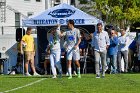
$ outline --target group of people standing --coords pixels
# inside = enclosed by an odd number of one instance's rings
[[[81,41],[81,37],[79,29],[75,28],[74,26],[74,22],[73,20],[69,20],[67,24],[69,29],[70,30],[63,33],[61,33],[60,29],[60,25],[57,25],[57,29],[54,30],[50,32],[50,35],[48,39],[49,43],[46,50],[47,50],[47,53],[49,53],[49,57],[51,65],[51,70],[52,68],[53,77],[51,78],[57,78],[57,73],[56,69],[58,69],[60,79],[62,77],[62,73],[61,60],[61,55],[60,38],[64,36],[65,36],[66,40],[65,49],[67,52],[67,66],[69,75],[68,79],[72,79],[72,75],[71,68],[72,58],[75,62],[77,67],[77,74],[78,78],[81,78],[80,71],[80,65],[79,60],[80,58],[79,47],[78,47]],[[29,62],[31,64],[31,68],[33,72],[33,75],[38,76],[40,75],[36,72],[34,65],[34,57],[33,59],[35,52],[34,41],[32,36],[31,35],[31,28],[27,28],[26,35],[23,36],[21,42],[21,52],[23,55],[23,45],[25,45],[25,50],[24,48],[25,54],[25,74],[26,76],[30,76],[29,72],[28,71],[28,66]]]
[[[133,62],[128,62],[129,42],[129,38],[126,33],[125,29],[121,29],[120,31],[121,35],[119,37],[118,34],[114,29],[110,29],[109,31],[104,31],[102,27],[102,25],[103,24],[99,23],[97,25],[97,32],[96,30],[93,34],[92,41],[92,46],[94,50],[95,62],[96,78],[100,78],[100,67],[102,67],[102,78],[106,77],[105,76],[105,72],[106,72],[108,66],[108,71],[111,73],[116,74],[114,73],[128,72],[132,67],[133,66],[129,66],[127,65]],[[122,57],[124,61],[124,71],[122,71]],[[134,44],[133,46],[135,46]],[[132,59],[131,61],[133,61]]]
[[[80,65],[79,61],[80,57],[79,51],[79,47],[78,47],[81,41],[81,37],[79,29],[75,28],[74,26],[74,22],[73,20],[69,20],[67,25],[70,30],[65,32],[61,33],[60,29],[60,25],[58,25],[57,29],[53,31],[51,31],[51,34],[48,40],[49,42],[48,48],[47,51],[50,50],[50,59],[51,67],[53,75],[53,78],[56,78],[56,68],[58,69],[59,73],[60,76],[58,77],[62,77],[62,69],[60,61],[61,57],[61,53],[60,40],[61,37],[65,36],[66,44],[64,46],[65,49],[67,53],[66,52],[67,60],[67,64],[68,72],[69,76],[68,79],[72,79],[72,71],[71,67],[72,59],[72,57],[75,62],[77,67],[77,72],[78,78],[81,78],[80,71]]]
[[[96,78],[100,78],[101,73],[103,79],[105,76],[106,69],[107,65],[111,73],[121,73],[121,60],[123,56],[124,62],[124,72],[128,72],[128,47],[129,39],[126,34],[126,31],[123,29],[121,29],[121,36],[118,36],[115,30],[113,29],[112,29],[108,32],[103,30],[103,26],[102,23],[98,23],[97,26],[97,31],[95,31],[92,35],[91,40],[92,38],[91,46],[93,47],[95,60],[95,64]],[[65,36],[65,40],[66,42],[64,46],[66,53],[67,64],[67,68],[69,76],[68,79],[72,79],[72,70],[71,66],[72,60],[74,61],[77,67],[77,74],[78,78],[81,78],[80,71],[80,62],[79,64],[80,56],[79,45],[81,41],[81,37],[80,30],[74,27],[74,22],[73,20],[69,20],[67,24],[67,25],[69,29],[68,31],[62,32],[60,30],[60,25],[57,25],[57,28],[54,30],[50,32],[50,35],[48,39],[49,43],[47,48],[47,52],[49,55],[53,77],[51,78],[57,78],[57,73],[56,69],[58,69],[60,79],[62,76],[61,56],[61,50],[60,43],[61,39],[60,38]],[[23,55],[23,45],[25,45],[25,50],[24,48],[25,54],[25,75],[30,76],[29,72],[28,71],[28,64],[30,63],[33,71],[33,75],[39,75],[35,70],[33,56],[34,58],[34,53],[35,49],[34,44],[33,37],[31,37],[31,28],[28,28],[25,36],[23,36],[21,43],[21,52]],[[102,68],[102,70],[99,69]]]

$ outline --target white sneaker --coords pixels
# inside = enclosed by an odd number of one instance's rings
[[[108,66],[105,67],[105,73],[108,69]]]
[[[28,73],[25,73],[25,76],[32,76]]]
[[[13,71],[9,74],[11,75],[15,75],[16,74],[15,71]]]
[[[35,76],[42,76],[40,75],[36,72],[32,75]]]
[[[54,76],[51,78],[55,79],[58,77]]]
[[[67,71],[66,76],[69,76],[69,73]]]
[[[75,70],[74,72],[73,72],[76,77],[77,75],[76,71]]]

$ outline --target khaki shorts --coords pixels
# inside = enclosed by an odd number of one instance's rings
[[[34,56],[35,56],[34,52],[30,51],[25,51],[25,62],[29,61],[30,60],[34,60]]]

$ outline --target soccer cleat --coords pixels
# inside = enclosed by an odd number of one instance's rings
[[[76,77],[77,75],[76,71],[75,70],[74,72],[73,72]]]
[[[102,76],[102,78],[105,78],[105,76]]]
[[[69,76],[69,73],[67,71],[66,76]]]
[[[81,76],[82,75],[78,74],[78,78],[81,78]]]
[[[25,76],[32,76],[28,73],[25,73]]]
[[[72,76],[69,76],[68,79],[72,79]]]
[[[40,75],[39,74],[35,72],[33,75],[34,76],[42,76]]]
[[[108,69],[108,66],[105,67],[105,73]]]
[[[58,77],[54,76],[51,78],[55,79]]]
[[[96,75],[96,78],[100,78],[100,76],[98,75]]]
[[[59,78],[62,78],[62,74],[59,74]]]

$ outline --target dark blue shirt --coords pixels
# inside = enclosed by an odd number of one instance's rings
[[[80,49],[84,49],[87,48],[88,44],[88,41],[84,38],[83,38],[80,43],[79,46]]]
[[[129,45],[129,49],[133,50],[131,51],[136,51],[136,40],[133,40],[131,44]]]
[[[117,55],[118,49],[118,37],[116,36],[112,38],[110,38],[110,45],[108,49],[108,55]]]

